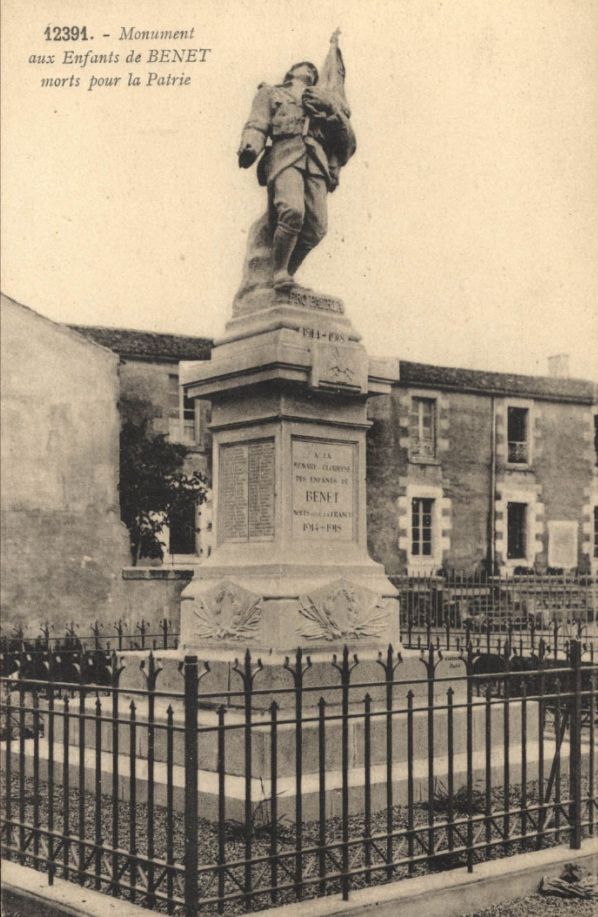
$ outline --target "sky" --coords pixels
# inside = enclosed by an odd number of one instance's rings
[[[341,297],[369,352],[436,364],[545,374],[548,354],[570,353],[572,375],[598,379],[598,4],[593,0],[206,0],[37,1],[5,0],[3,13],[2,292],[55,320],[217,337],[223,332],[239,282],[249,224],[264,211],[264,195],[252,170],[239,170],[235,153],[257,84],[279,82],[292,61],[309,59],[322,64],[331,32],[339,26],[347,74],[346,88],[359,147],[329,201],[329,234],[301,269],[300,281],[324,293]],[[123,60],[130,50],[147,54],[149,47],[210,47],[204,64],[129,65]],[[120,63],[81,67],[28,62],[30,55],[63,54],[65,49],[120,53]],[[122,27],[143,29],[196,29],[191,42],[118,41]],[[93,40],[59,45],[43,38],[47,25],[84,24]],[[176,88],[143,85],[149,71],[192,76],[190,84]],[[43,77],[78,75],[80,86],[41,87]],[[118,86],[88,89],[90,76],[122,76]],[[142,86],[128,87],[127,72],[141,76]]]

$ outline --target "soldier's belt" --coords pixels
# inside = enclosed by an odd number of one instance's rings
[[[292,119],[286,119],[278,123],[273,123],[271,132],[273,138],[300,136],[303,132],[305,118],[294,118]]]
[[[272,135],[274,140],[280,140],[289,139],[302,136],[302,131],[285,132],[277,133]]]

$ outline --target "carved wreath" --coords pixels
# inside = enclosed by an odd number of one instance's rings
[[[387,615],[380,598],[376,599],[362,616],[359,600],[354,590],[346,586],[339,586],[330,592],[316,598],[309,595],[299,596],[299,611],[310,623],[306,624],[302,630],[302,635],[307,639],[323,639],[330,641],[348,638],[356,638],[379,635],[387,625]]]
[[[196,630],[197,637],[207,639],[223,639],[249,640],[255,636],[261,616],[261,598],[231,585],[221,585],[210,600],[199,599],[194,612],[198,622]]]

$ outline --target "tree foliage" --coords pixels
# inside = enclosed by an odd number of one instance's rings
[[[189,474],[182,470],[186,458],[190,451],[185,445],[170,442],[165,434],[153,434],[149,428],[149,421],[145,419],[138,423],[127,421],[122,426],[120,440],[120,494],[121,516],[129,531],[133,564],[137,563],[140,557],[163,558],[163,544],[159,536],[175,516],[179,516],[191,506],[198,506],[206,500],[207,484],[205,476],[196,471]]]

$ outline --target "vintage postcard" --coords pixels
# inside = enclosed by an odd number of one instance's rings
[[[421,913],[479,917],[542,914],[566,897],[589,916],[598,896],[596,729],[598,663],[598,5],[592,0],[216,0],[4,0],[2,17],[2,632],[0,636],[0,833],[4,914],[29,913],[227,915],[290,907],[293,915]]]

